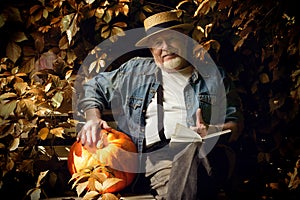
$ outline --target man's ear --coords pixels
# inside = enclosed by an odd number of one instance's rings
[[[153,48],[149,47],[149,49],[152,55],[153,55]]]

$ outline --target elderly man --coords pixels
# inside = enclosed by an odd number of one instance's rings
[[[176,132],[176,125],[180,124],[194,131],[194,133],[204,137],[212,132],[224,130],[231,130],[229,142],[235,141],[240,134],[242,121],[240,100],[231,81],[222,69],[211,64],[195,62],[191,53],[192,45],[188,36],[194,26],[190,24],[183,23],[183,13],[179,11],[165,11],[153,15],[145,19],[144,24],[147,36],[137,42],[136,46],[148,47],[154,57],[136,57],[128,61],[112,72],[104,72],[100,73],[84,85],[85,96],[79,101],[79,109],[85,114],[86,123],[78,134],[78,138],[90,152],[94,150],[100,137],[97,130],[110,128],[106,121],[101,118],[101,112],[105,109],[115,109],[120,113],[116,119],[118,123],[118,129],[129,135],[137,146],[138,151],[141,156],[139,172],[145,172],[146,177],[150,182],[150,188],[157,199],[193,199],[212,198],[211,194],[215,194],[215,186],[210,177],[213,171],[206,156],[218,141],[214,140],[210,143],[207,139],[205,143],[188,139],[178,145],[172,144],[172,138]],[[181,132],[181,136],[186,134]]]

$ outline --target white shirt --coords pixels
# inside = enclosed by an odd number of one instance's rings
[[[188,82],[193,70],[193,66],[191,66],[175,72],[167,72],[162,69],[163,89],[163,93],[164,99],[163,103],[164,111],[164,125],[165,135],[168,140],[171,136],[175,131],[176,123],[180,123],[187,126],[186,119],[186,112],[185,101],[183,91]],[[148,107],[146,113],[146,127],[145,131],[146,139],[146,146],[154,143],[160,141],[158,133],[157,116],[157,95],[155,95]]]

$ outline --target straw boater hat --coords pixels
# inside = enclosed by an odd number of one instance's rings
[[[192,24],[184,23],[183,20],[183,11],[175,10],[171,11],[167,11],[158,13],[153,15],[149,17],[144,20],[144,26],[146,34],[147,35],[136,43],[136,46],[147,46],[150,37],[156,34],[166,30],[180,29],[184,32],[189,32],[192,30],[193,26]]]

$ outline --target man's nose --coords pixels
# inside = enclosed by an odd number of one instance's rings
[[[162,39],[161,48],[163,50],[168,50],[170,46],[170,42],[168,40],[164,39],[163,41]]]

